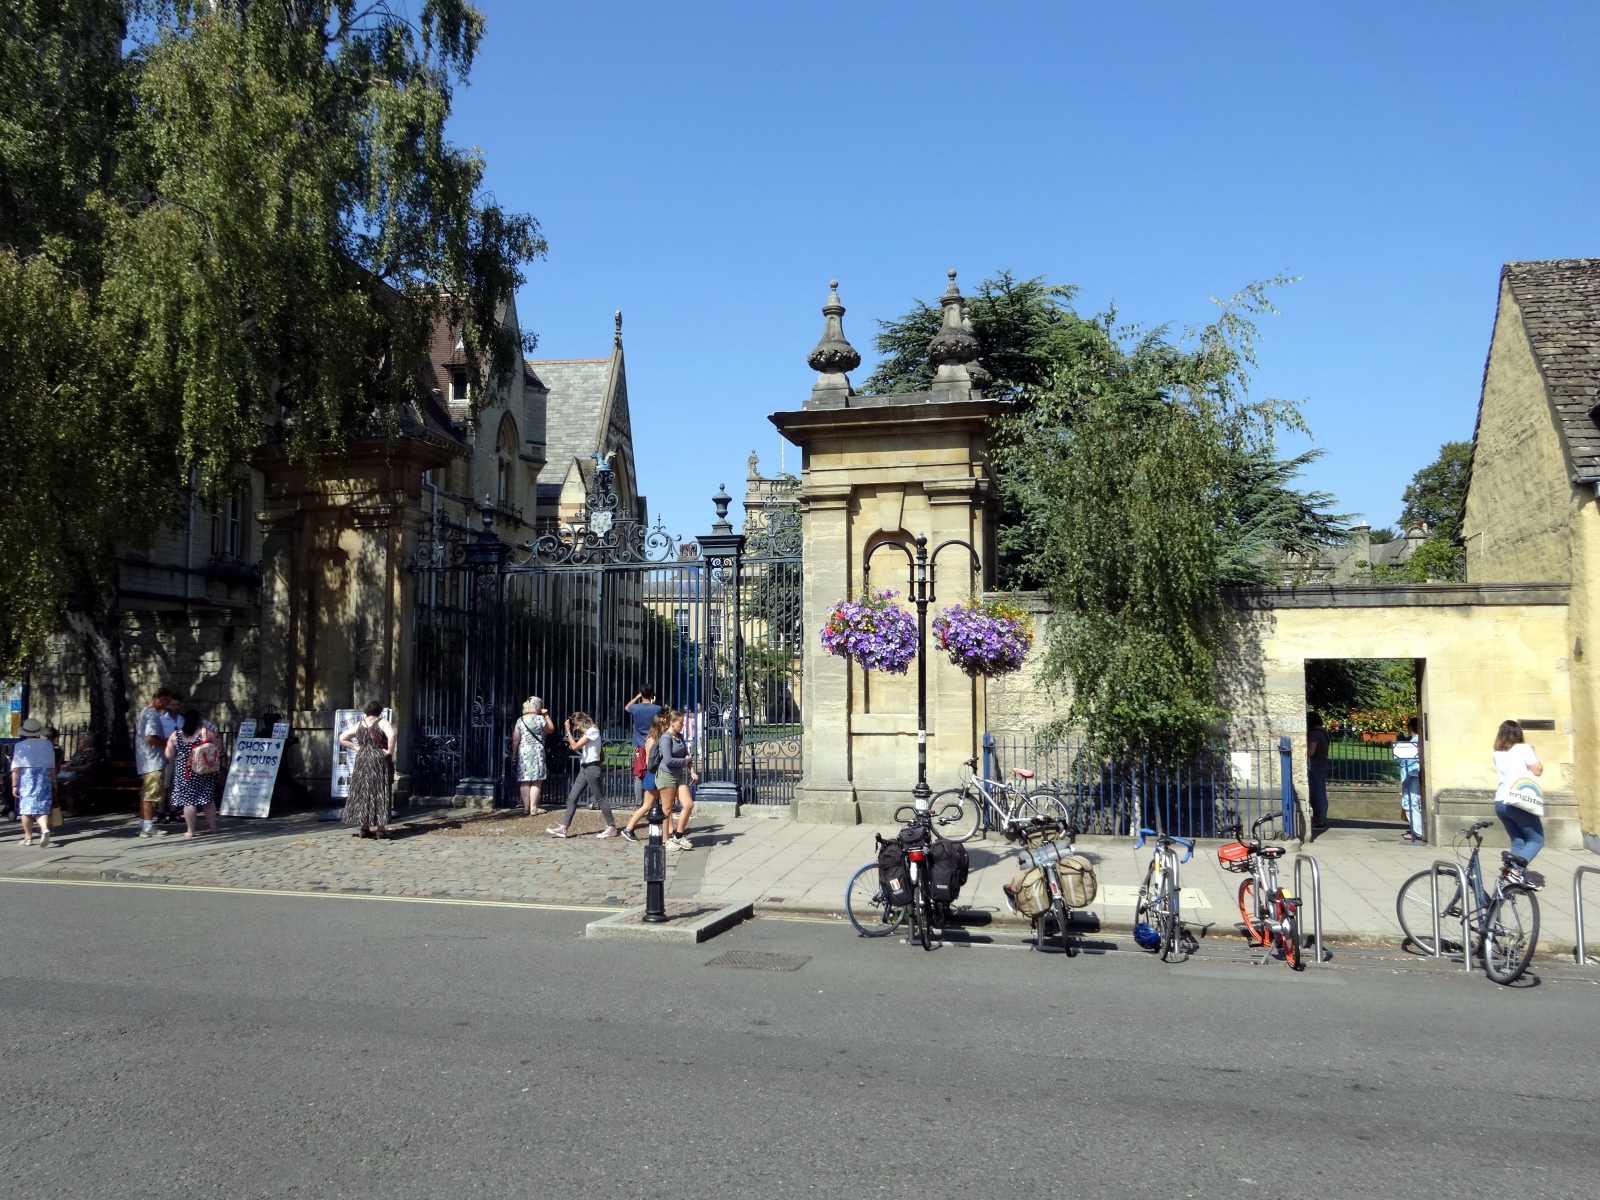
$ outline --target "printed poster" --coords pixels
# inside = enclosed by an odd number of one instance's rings
[[[335,799],[348,798],[350,779],[356,753],[342,744],[340,739],[365,717],[363,710],[353,709],[336,710],[333,730],[334,740],[332,774],[330,794]],[[380,715],[381,719],[392,721],[392,710],[385,708]]]

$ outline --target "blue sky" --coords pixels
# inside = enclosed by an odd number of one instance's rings
[[[622,309],[640,483],[671,530],[689,535],[707,530],[716,484],[736,486],[752,448],[770,472],[780,453],[767,413],[800,405],[815,378],[804,359],[820,334],[828,279],[840,279],[847,334],[871,366],[873,322],[938,295],[952,266],[969,287],[1000,268],[1079,285],[1081,312],[1114,304],[1126,320],[1191,326],[1211,320],[1211,301],[1258,277],[1301,275],[1265,322],[1254,394],[1299,398],[1325,457],[1306,478],[1378,526],[1395,521],[1405,483],[1447,440],[1470,438],[1502,261],[1596,255],[1600,8],[1549,4],[627,4],[482,1],[489,29],[470,87],[457,95],[451,135],[487,156],[489,187],[505,206],[537,216],[551,245],[518,297],[523,323],[541,336],[538,358],[607,354],[613,309]]]

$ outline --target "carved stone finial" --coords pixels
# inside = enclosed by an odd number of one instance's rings
[[[928,345],[929,359],[938,366],[930,390],[969,396],[977,385],[967,364],[974,362],[978,355],[979,345],[966,320],[964,300],[956,284],[956,270],[948,271],[950,283],[940,301],[943,311],[941,328]]]
[[[842,328],[842,317],[846,310],[838,296],[838,281],[833,279],[829,297],[822,310],[825,317],[825,329],[822,338],[808,356],[808,364],[821,375],[813,389],[812,403],[830,406],[842,406],[853,392],[847,373],[860,365],[860,355],[845,337]]]
[[[733,530],[732,524],[728,519],[728,511],[733,499],[726,492],[725,484],[719,484],[718,492],[712,499],[717,515],[717,521],[713,523],[712,529],[714,534],[731,534]]]
[[[622,324],[622,312],[618,309],[614,315],[615,328],[614,339],[614,346],[621,346]]]

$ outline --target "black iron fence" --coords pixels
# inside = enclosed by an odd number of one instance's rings
[[[1035,772],[1029,787],[1053,791],[1067,803],[1081,834],[1134,836],[1141,825],[1184,838],[1232,837],[1234,828],[1247,832],[1259,817],[1283,812],[1279,748],[1238,741],[1216,741],[1184,763],[1172,764],[1150,758],[1114,762],[1089,753],[1080,738],[1041,743],[1027,737],[985,734],[983,763],[987,777],[1012,782],[1017,766]]]
[[[1330,740],[1327,783],[1345,786],[1364,786],[1399,790],[1401,776],[1400,764],[1393,754],[1393,741],[1367,742],[1357,735],[1348,737],[1336,736]]]

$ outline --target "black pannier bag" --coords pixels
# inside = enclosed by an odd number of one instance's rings
[[[880,885],[882,896],[892,907],[903,907],[909,905],[912,894],[904,849],[898,841],[883,842],[881,838],[878,859],[880,875]]]
[[[956,900],[969,875],[969,857],[966,845],[940,837],[936,839],[929,854],[930,864],[929,880],[932,900],[951,904]]]

